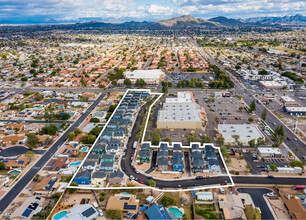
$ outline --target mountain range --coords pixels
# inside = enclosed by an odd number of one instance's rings
[[[250,26],[289,25],[299,25],[306,26],[306,17],[302,15],[298,14],[293,16],[275,17],[263,17],[249,18],[244,20],[240,19],[233,19],[221,16],[213,18],[207,20],[200,18],[196,18],[190,15],[186,15],[156,22],[138,21],[134,21],[130,18],[127,18],[128,22],[120,23],[109,23],[104,20],[100,18],[96,18],[88,22],[88,18],[86,19],[77,19],[80,21],[86,21],[84,22],[79,22],[75,25],[81,26],[100,27],[110,27],[143,28],[148,28],[152,29],[159,28],[168,28],[191,27],[216,28],[227,27],[245,27]]]

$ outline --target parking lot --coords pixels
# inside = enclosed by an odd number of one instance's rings
[[[245,152],[247,153],[243,153],[245,161],[252,166],[251,173],[254,174],[261,174],[259,173],[268,171],[268,169],[267,165],[273,164],[277,166],[278,167],[288,167],[288,163],[287,160],[280,158],[274,158],[264,159],[260,161],[254,160],[253,161],[252,154],[253,153]]]

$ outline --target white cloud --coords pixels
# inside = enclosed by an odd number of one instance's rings
[[[152,5],[147,6],[146,10],[148,10],[146,11],[153,15],[172,15],[174,11],[174,10],[167,6],[159,6],[155,4],[150,4]]]

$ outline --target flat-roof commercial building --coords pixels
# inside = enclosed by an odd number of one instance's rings
[[[235,138],[234,140],[233,135],[237,135],[239,136],[239,140],[238,141],[242,142],[244,144],[248,144],[249,141],[253,139],[264,138],[264,136],[258,128],[257,126],[248,124],[218,124],[218,131],[222,136],[224,139],[225,143],[235,143]]]
[[[306,107],[294,106],[285,106],[284,105],[283,110],[290,115],[306,115]]]
[[[261,85],[262,86],[267,89],[283,89],[285,85],[286,87],[287,83],[283,82],[275,81],[259,81],[259,82]]]
[[[199,106],[195,103],[175,103],[171,104],[165,103],[163,105],[163,109],[158,112],[157,122],[157,126],[158,128],[169,129],[201,129],[203,125],[204,118],[206,114],[204,110]]]
[[[137,79],[142,79],[149,85],[158,85],[163,78],[165,77],[165,73],[160,69],[155,69],[151,70],[136,70],[131,72],[131,71],[124,73],[124,77],[127,79],[130,79],[132,83],[135,83]],[[120,84],[119,80],[118,83]]]

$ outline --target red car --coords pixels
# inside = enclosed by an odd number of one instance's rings
[[[144,182],[140,180],[138,181],[140,184],[144,184]]]

